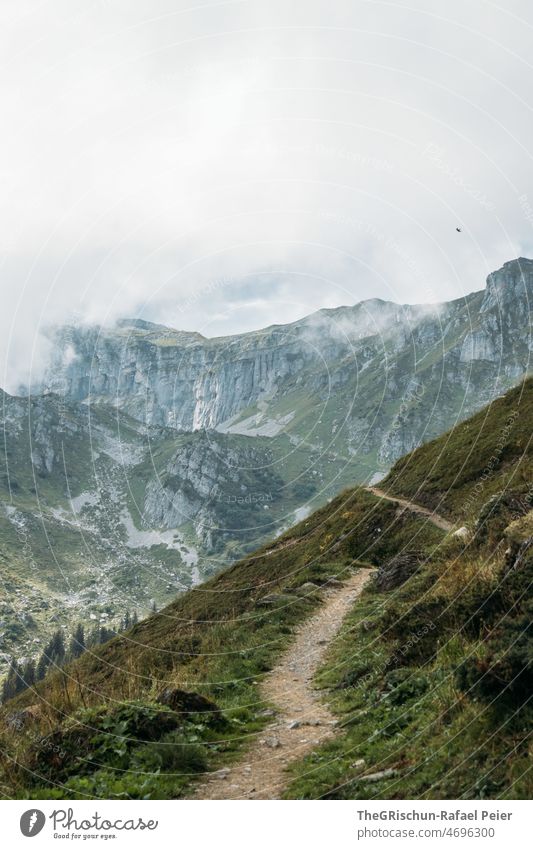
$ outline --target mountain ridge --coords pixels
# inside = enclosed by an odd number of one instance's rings
[[[125,320],[149,329],[123,337],[111,329],[67,327],[57,330],[54,358],[46,388],[77,400],[97,399],[123,407],[132,415],[149,423],[189,430],[216,427],[263,399],[271,406],[285,395],[279,382],[293,379],[299,371],[310,367],[319,368],[323,358],[334,377],[344,359],[349,356],[356,373],[380,360],[417,344],[424,346],[440,340],[444,353],[457,352],[459,366],[482,361],[496,363],[500,354],[503,379],[517,378],[528,366],[530,353],[515,339],[506,338],[502,352],[490,340],[518,320],[525,331],[530,309],[529,298],[533,296],[533,262],[522,258],[508,263],[488,276],[484,294],[475,292],[453,302],[430,305],[402,305],[371,298],[349,307],[321,310],[288,325],[272,325],[259,331],[211,339],[134,320]],[[502,304],[510,314],[502,324]],[[143,393],[142,405],[132,396]],[[511,300],[505,293],[512,290]]]
[[[2,395],[4,449],[0,456],[0,556],[13,591],[0,594],[0,613],[5,622],[0,661],[5,666],[13,652],[32,657],[57,625],[68,629],[70,616],[94,617],[105,626],[126,614],[126,594],[141,615],[262,545],[353,484],[378,483],[400,456],[435,438],[519,381],[531,365],[530,293],[533,286],[532,261],[514,260],[489,276],[489,288],[443,306],[403,307],[376,299],[305,318],[295,325],[279,326],[225,341],[184,343],[180,332],[139,320],[109,333],[68,327],[55,351],[54,380],[45,394],[22,398]],[[21,533],[27,534],[37,566],[31,573],[40,578],[37,598],[20,547]],[[57,621],[51,624],[42,601],[52,606]]]
[[[360,488],[346,491],[276,540],[188,593],[105,645],[88,651],[70,666],[58,670],[5,705],[1,712],[4,788],[36,798],[176,798],[193,793],[195,777],[230,764],[252,738],[260,740],[273,723],[272,706],[261,701],[258,683],[291,645],[296,628],[322,606],[326,594],[359,570],[375,569],[375,577],[351,609],[337,639],[329,645],[316,680],[339,723],[335,737],[321,741],[286,771],[283,798],[527,798],[532,790],[527,768],[531,710],[531,602],[533,510],[532,463],[533,378],[528,379],[472,418],[397,463],[384,483],[392,499],[422,490],[426,473],[434,468],[430,481],[437,494],[448,487],[447,446],[452,443],[456,455],[448,513],[458,527],[464,520],[463,501],[474,494],[466,526],[453,532],[434,526],[429,517]],[[45,729],[51,747],[33,743],[39,728]],[[484,471],[496,450],[501,461]],[[477,466],[469,469],[474,445]],[[55,748],[69,756],[57,758]]]

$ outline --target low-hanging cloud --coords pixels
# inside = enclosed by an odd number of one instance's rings
[[[527,210],[533,202],[530,144],[532,125],[530,43],[533,13],[525,2],[508,2],[503,10],[481,0],[469,3],[336,1],[179,3],[162,0],[60,0],[52,7],[30,0],[3,3],[0,18],[5,66],[0,85],[4,130],[0,136],[2,190],[0,201],[3,386],[12,391],[39,372],[48,352],[40,330],[50,323],[67,321],[112,322],[118,317],[136,315],[213,336],[296,319],[314,310],[376,297],[407,303],[443,301],[483,287],[485,274],[513,256],[530,253],[532,226]]]

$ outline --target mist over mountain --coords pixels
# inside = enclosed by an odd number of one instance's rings
[[[488,277],[486,290],[452,302],[434,305],[402,306],[375,298],[352,306],[324,309],[292,324],[271,326],[257,332],[212,339],[139,320],[120,320],[115,329],[68,326],[58,328],[53,337],[53,357],[43,389],[76,401],[113,404],[142,422],[187,431],[210,429],[254,435],[258,430],[271,428],[269,435],[298,433],[299,423],[292,424],[303,404],[293,394],[302,391],[327,406],[333,394],[335,406],[345,407],[346,417],[336,416],[335,440],[350,440],[343,427],[355,414],[354,406],[372,375],[373,388],[382,387],[383,400],[400,401],[413,380],[435,380],[438,372],[462,388],[466,397],[477,370],[487,368],[492,378],[485,391],[490,396],[495,384],[504,388],[528,369],[530,350],[528,338],[533,275],[533,260],[521,259],[509,262]],[[343,386],[344,403],[333,390]]]

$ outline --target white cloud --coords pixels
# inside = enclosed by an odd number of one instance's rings
[[[0,136],[0,240],[3,305],[0,333],[6,385],[13,389],[44,356],[39,327],[74,315],[90,321],[110,321],[119,316],[138,315],[215,335],[295,319],[312,310],[376,296],[404,302],[445,300],[483,286],[485,274],[511,257],[531,253],[532,229],[519,196],[533,197],[531,183],[532,75],[529,50],[533,13],[526,2],[507,2],[504,10],[481,0],[471,2],[327,0],[177,4],[166,0],[60,0],[54,4],[8,0],[0,9],[2,52],[5,60],[0,89],[4,130]]]

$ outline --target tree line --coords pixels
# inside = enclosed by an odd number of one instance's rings
[[[37,661],[31,658],[22,663],[14,657],[10,660],[8,671],[2,683],[1,696],[2,704],[44,678],[50,669],[61,667],[78,658],[87,650],[103,644],[107,642],[119,633],[124,631],[137,624],[138,618],[136,610],[132,613],[127,611],[117,627],[108,627],[101,625],[95,625],[86,636],[83,623],[77,624],[67,645],[63,629],[57,629],[44,648]]]

